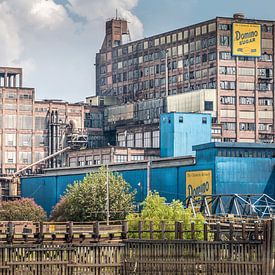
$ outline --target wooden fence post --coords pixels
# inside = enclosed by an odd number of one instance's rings
[[[142,235],[143,225],[143,221],[139,221],[138,226],[138,238],[141,239],[142,239]]]
[[[191,225],[191,239],[194,240],[195,238],[195,224],[192,220]]]
[[[178,224],[178,237],[181,241],[183,238],[183,224],[184,223],[180,222]]]
[[[154,238],[154,222],[152,221],[150,221],[150,239],[153,240]]]
[[[208,241],[208,224],[206,221],[204,224],[204,241]]]
[[[121,238],[123,239],[127,239],[128,237],[128,221],[122,221],[122,231]]]
[[[66,228],[66,240],[67,242],[71,242],[73,238],[73,222],[71,221],[67,223]]]
[[[220,241],[220,222],[218,222],[220,221],[216,222],[216,227],[215,238],[214,236],[215,241]]]
[[[38,242],[41,243],[43,242],[44,234],[44,226],[43,222],[40,222],[38,226]]]
[[[8,243],[12,243],[13,241],[14,235],[14,231],[13,224],[12,222],[8,222],[8,226],[7,230],[8,228],[7,235],[7,241]]]
[[[93,226],[93,235],[95,239],[98,239],[100,237],[99,234],[99,223],[100,222],[96,221]]]
[[[165,239],[165,221],[161,221],[161,238],[164,239]]]

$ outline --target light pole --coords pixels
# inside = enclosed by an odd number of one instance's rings
[[[108,226],[109,224],[110,213],[109,206],[110,208],[109,203],[109,169],[108,162],[106,166],[107,171],[106,180],[106,222]]]
[[[168,51],[166,48],[165,53],[165,74],[166,82],[165,80],[166,88],[166,97],[168,96],[169,84],[168,85],[169,78],[168,73],[169,75],[168,66]]]
[[[151,167],[151,163],[150,159],[147,163],[147,195],[145,196],[148,196],[150,192],[151,186],[149,185],[151,185],[150,181]]]

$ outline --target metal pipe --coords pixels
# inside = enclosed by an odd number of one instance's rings
[[[17,176],[18,175],[22,172],[40,163],[49,159],[53,158],[58,155],[61,154],[70,149],[70,147],[67,147],[63,149],[42,159],[27,166],[19,170],[15,173],[14,172],[13,177]]]

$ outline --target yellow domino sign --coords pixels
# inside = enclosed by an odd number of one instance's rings
[[[233,47],[232,52],[233,56],[239,56],[260,57],[261,55],[261,25],[255,24],[249,24],[233,23]]]
[[[191,196],[211,195],[212,193],[212,171],[210,170],[205,170],[203,171],[198,171],[186,172],[186,197]]]

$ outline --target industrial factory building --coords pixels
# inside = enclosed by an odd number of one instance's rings
[[[158,112],[162,107],[161,99],[173,95],[179,95],[177,100],[181,105],[184,99],[179,96],[197,90],[213,89],[215,93],[215,100],[209,99],[202,101],[206,110],[214,113],[213,118],[213,124],[222,127],[220,140],[226,142],[253,142],[270,143],[274,142],[274,123],[275,119],[274,110],[274,21],[250,19],[241,14],[235,14],[233,18],[218,17],[214,19],[128,43],[124,43],[129,33],[126,20],[116,18],[107,22],[105,39],[99,52],[96,57],[96,91],[98,96],[114,96],[122,102],[129,104],[129,110],[131,114],[131,103],[141,101],[140,105],[145,105],[147,101],[154,102],[149,114]],[[119,113],[127,112],[125,106],[124,111],[116,109]],[[196,108],[189,110],[196,113]],[[124,114],[123,119],[127,118]],[[117,116],[114,121],[118,120]]]
[[[265,193],[275,198],[275,144],[227,143],[209,143],[211,136],[211,116],[204,114],[176,113],[170,113],[161,115],[160,140],[160,153],[162,157],[144,160],[127,159],[127,152],[120,149],[120,153],[124,155],[124,161],[119,161],[115,159],[111,162],[105,161],[103,165],[108,164],[110,170],[121,174],[131,187],[137,191],[136,198],[137,204],[144,200],[148,189],[157,191],[169,201],[176,199],[183,199],[190,195],[209,194],[226,194],[237,193],[241,194],[256,193],[261,194]],[[21,191],[23,197],[31,197],[49,213],[54,205],[58,202],[68,185],[84,178],[86,174],[96,171],[100,168],[102,164],[85,162],[89,156],[89,150],[85,150],[87,154],[86,160],[82,154],[82,164],[77,166],[50,169],[46,169],[43,175],[25,177],[21,178]],[[105,151],[106,156],[113,156],[115,148],[110,148],[109,152]]]

